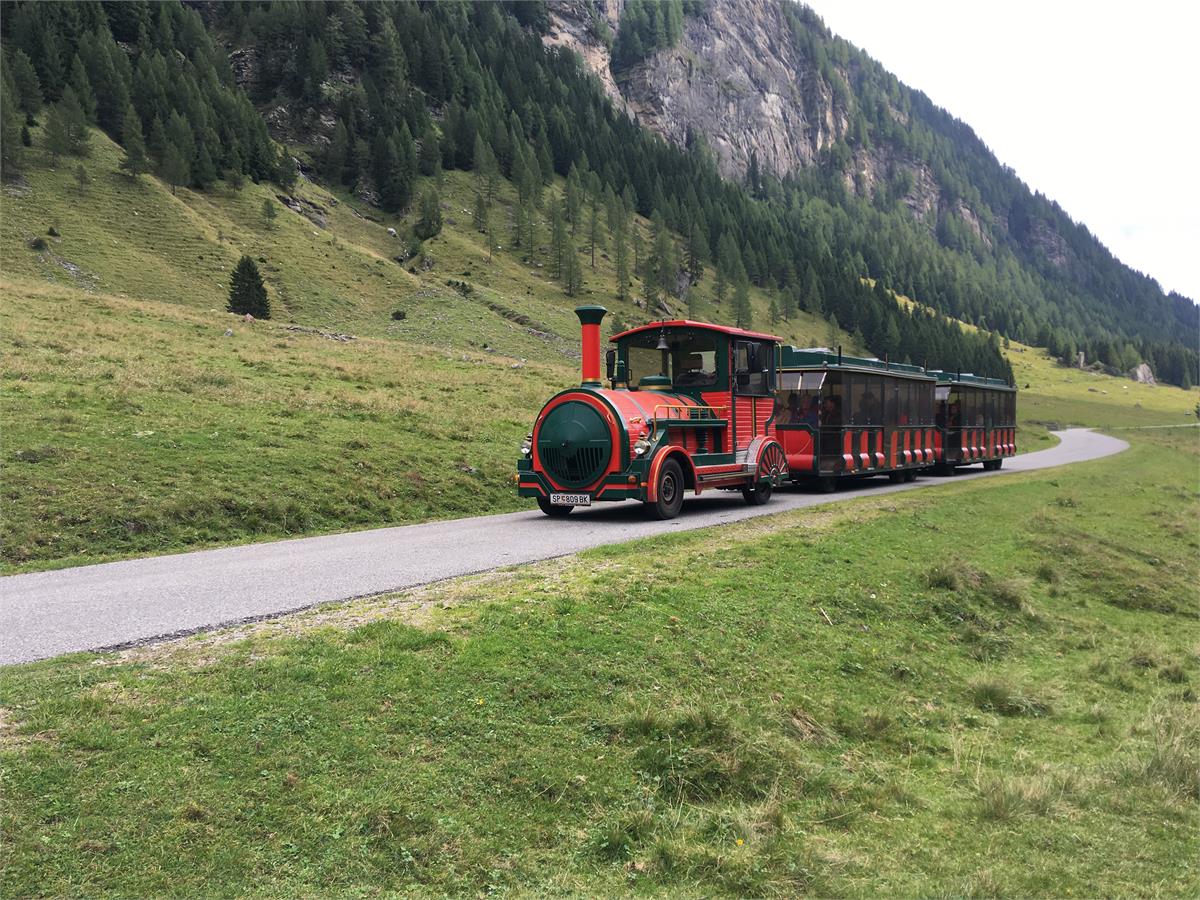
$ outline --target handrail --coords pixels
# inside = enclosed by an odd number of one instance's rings
[[[657,434],[660,421],[667,423],[668,429],[670,421],[704,421],[710,419],[717,420],[724,419],[729,407],[718,407],[697,405],[693,406],[681,404],[661,404],[655,407],[651,427],[651,435]],[[660,415],[664,410],[666,415]],[[680,415],[671,415],[678,412]],[[697,413],[708,413],[706,415]]]

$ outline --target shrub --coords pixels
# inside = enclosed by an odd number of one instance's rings
[[[395,309],[391,314],[391,319],[395,321],[402,321],[406,319],[406,311],[402,309]]]

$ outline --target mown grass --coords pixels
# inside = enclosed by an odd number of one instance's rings
[[[492,893],[775,895],[1194,896],[1199,886],[1192,860],[1200,831],[1197,620],[1197,446],[1191,434],[1144,432],[1126,454],[1093,463],[756,519],[738,527],[677,534],[524,568],[162,647],[45,662],[0,671],[6,860],[0,887],[5,895]]]

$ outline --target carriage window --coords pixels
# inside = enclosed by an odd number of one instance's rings
[[[845,391],[842,381],[846,376],[839,372],[830,372],[821,391],[821,403],[819,417],[819,423],[822,428],[840,429],[844,423],[843,414],[845,407]]]
[[[913,420],[912,397],[912,382],[902,379],[897,382],[897,394],[898,400],[894,418],[891,424],[898,426],[906,426],[912,424]]]
[[[879,376],[868,376],[860,376],[863,387],[862,395],[859,400],[859,408],[857,417],[859,424],[876,425],[882,424],[882,396],[884,379]]]
[[[770,347],[763,343],[747,341],[738,341],[734,343],[735,383],[737,393],[743,395],[764,396],[769,394],[773,382],[774,358]]]
[[[899,408],[903,402],[905,382],[901,381],[885,380],[883,387],[884,402],[883,407],[883,424],[894,427],[897,423]]]
[[[859,417],[864,386],[860,375],[847,373],[843,376],[844,400],[842,410],[843,421],[847,424],[856,425],[862,424]]]
[[[776,425],[806,425],[814,427],[818,424],[820,404],[820,391],[825,378],[825,372],[780,373],[776,410]]]
[[[934,402],[935,386],[928,383],[921,382],[914,385],[914,389],[919,399],[919,423],[926,426],[934,424]]]

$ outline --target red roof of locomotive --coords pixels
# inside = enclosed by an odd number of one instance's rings
[[[615,341],[626,336],[642,332],[660,329],[664,327],[689,327],[706,329],[716,331],[733,336],[777,342],[782,342],[783,338],[773,335],[750,331],[738,328],[690,320],[669,320],[654,322],[624,331],[611,337],[609,341]]]

